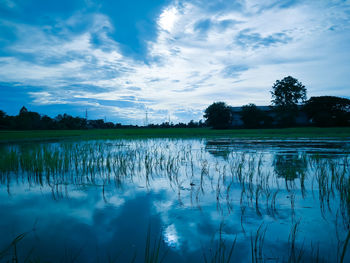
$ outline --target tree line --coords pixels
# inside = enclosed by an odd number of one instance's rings
[[[41,115],[36,112],[28,111],[26,107],[23,106],[19,112],[19,114],[15,116],[10,116],[0,109],[0,129],[15,130],[70,130],[93,129],[105,129],[128,128],[139,128],[139,125],[123,125],[120,123],[106,122],[102,119],[93,120],[89,120],[86,118],[74,117],[65,113],[64,115],[59,114],[54,119],[46,115]],[[188,123],[180,123],[174,124],[170,122],[164,122],[160,124],[150,124],[146,126],[149,128],[195,128],[204,127],[207,125],[202,121],[196,122],[192,120]]]
[[[263,109],[253,104],[244,105],[237,111],[223,102],[215,102],[206,108],[204,112],[204,116],[205,122],[201,120],[197,122],[192,120],[188,123],[180,123],[164,122],[160,124],[150,124],[145,127],[152,128],[193,128],[210,127],[216,129],[239,128],[267,128],[284,127],[307,126],[329,127],[334,126],[350,126],[350,99],[332,96],[326,96],[312,97],[307,100],[305,86],[295,78],[288,76],[281,80],[278,80],[274,83],[270,92],[272,97],[271,105]],[[136,125],[123,125],[119,123],[106,122],[102,119],[90,120],[86,118],[76,117],[67,114],[59,115],[54,118],[27,110],[23,105],[17,116],[9,116],[5,112],[0,110],[0,129],[17,130],[64,130],[97,129],[134,128],[140,128]],[[240,123],[234,123],[238,120]],[[304,118],[302,122],[299,121]]]
[[[295,78],[288,76],[281,80],[278,80],[274,83],[270,92],[272,97],[271,104],[267,110],[262,110],[254,104],[250,104],[242,106],[239,112],[233,111],[231,107],[222,102],[215,102],[206,108],[204,116],[206,124],[210,127],[217,129],[224,129],[236,127],[249,128],[264,128],[306,126],[328,127],[337,126],[350,126],[350,100],[346,98],[331,96],[326,96],[312,97],[307,100],[305,86]],[[234,124],[239,114],[238,118],[242,124]]]
[[[84,118],[78,117],[74,117],[68,114],[58,115],[54,118],[50,118],[49,116],[45,115],[41,115],[36,112],[28,111],[26,107],[23,106],[19,112],[19,114],[15,116],[8,116],[5,112],[0,110],[0,129],[23,130],[54,130],[73,129],[77,130],[80,129],[97,128],[101,129],[110,128],[115,128],[121,124],[115,124],[111,122],[106,122],[102,119],[92,120],[88,120]]]

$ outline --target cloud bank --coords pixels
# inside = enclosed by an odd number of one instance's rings
[[[214,101],[222,101],[235,106],[251,103],[262,105],[270,104],[270,89],[275,80],[291,75],[299,79],[307,87],[309,96],[327,95],[348,96],[349,89],[350,47],[350,1],[268,1],[248,0],[226,1],[160,1],[156,5],[136,0],[122,4],[111,1],[61,1],[53,4],[43,0],[29,1],[0,0],[0,107],[9,114],[16,114],[23,104],[30,109],[51,115],[66,112],[73,115],[84,115],[87,108],[90,118],[102,118],[123,123],[142,124],[147,110],[149,122],[161,122],[169,119],[174,122],[202,119],[203,110]]]

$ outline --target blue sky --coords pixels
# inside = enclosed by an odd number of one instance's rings
[[[170,119],[175,123],[201,119],[205,108],[215,101],[225,101],[228,105],[239,106],[250,103],[261,105],[270,105],[270,90],[275,81],[289,75],[295,77],[305,85],[309,96],[331,95],[349,97],[350,91],[350,1],[330,0],[281,0],[277,1],[267,0],[192,0],[149,0],[62,0],[58,1],[36,0],[0,0],[0,108],[10,115],[15,115],[24,104],[28,109],[52,116],[65,112],[74,116],[85,116],[86,108],[90,119],[105,118],[109,121],[143,125],[147,110],[149,122],[159,123]]]

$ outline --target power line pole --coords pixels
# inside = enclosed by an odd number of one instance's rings
[[[88,118],[88,113],[86,108],[85,117],[86,121]]]
[[[144,126],[148,126],[148,111],[146,107],[145,117],[145,121]]]

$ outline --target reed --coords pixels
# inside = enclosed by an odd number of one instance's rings
[[[277,221],[289,213],[294,224],[288,239],[290,250],[288,262],[300,262],[303,252],[297,249],[296,239],[300,224],[294,222],[301,202],[310,198],[310,188],[324,219],[333,222],[335,217],[341,235],[350,229],[350,188],[349,155],[344,155],[328,158],[319,154],[300,153],[283,155],[279,153],[272,155],[265,153],[242,150],[234,150],[224,156],[216,157],[207,152],[204,146],[198,149],[180,140],[155,140],[130,140],[45,143],[28,146],[18,145],[9,145],[0,147],[0,185],[6,187],[9,195],[14,184],[26,184],[30,186],[47,187],[51,190],[53,199],[69,198],[70,189],[79,187],[81,189],[92,186],[101,190],[104,201],[108,202],[108,191],[115,188],[123,189],[131,185],[145,187],[146,191],[150,191],[161,182],[176,195],[181,206],[189,206],[199,209],[208,203],[216,205],[220,216],[232,219],[236,211],[240,211],[240,223],[243,234],[250,231],[252,223],[246,224],[245,219],[254,212],[260,222],[270,218]],[[263,247],[267,229],[262,224],[251,238],[252,262],[260,262],[265,257]],[[233,246],[219,243],[214,246],[212,258],[207,257],[206,261],[231,258]],[[146,240],[148,249],[144,257],[156,263],[161,260],[158,249],[161,244],[160,238],[155,241]],[[282,199],[289,195],[289,201]],[[281,208],[285,209],[279,214]]]
[[[147,233],[145,248],[144,262],[147,263],[154,263],[163,262],[166,256],[167,252],[168,251],[166,251],[162,253],[161,248],[162,250],[162,237],[160,236],[152,242],[151,237],[151,226],[149,225]]]
[[[251,244],[251,262],[256,263],[265,261],[264,260],[264,256],[263,249],[265,237],[267,229],[268,228],[263,226],[265,225],[262,223],[257,230],[255,235],[254,237],[252,233],[251,236],[251,240],[250,238]]]

